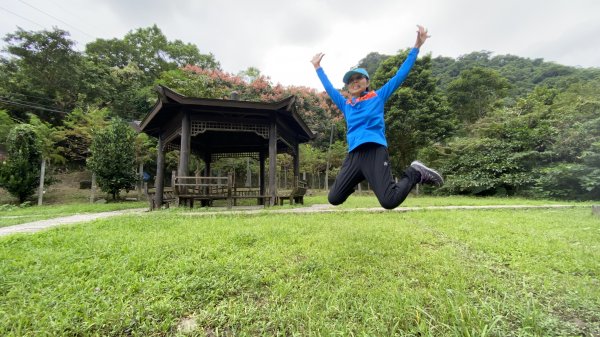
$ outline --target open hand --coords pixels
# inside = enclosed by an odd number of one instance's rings
[[[415,48],[420,48],[430,36],[429,34],[428,36],[428,30],[422,26],[421,25],[417,25],[418,28],[417,33],[417,38],[415,44]]]
[[[315,69],[321,68],[320,63],[322,59],[325,54],[321,53],[318,53],[312,58],[311,62],[313,65]]]

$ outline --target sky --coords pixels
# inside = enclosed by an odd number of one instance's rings
[[[86,44],[100,38],[104,39],[121,38],[130,31],[156,24],[170,41],[177,39],[197,45],[201,53],[212,53],[224,71],[235,74],[250,67],[256,67],[275,84],[302,86],[322,89],[310,61],[317,52],[326,53],[321,64],[335,86],[341,87],[343,74],[371,52],[392,55],[415,44],[417,24],[427,27],[431,36],[419,53],[455,58],[476,51],[489,51],[496,55],[508,54],[530,58],[539,58],[565,65],[581,67],[600,67],[600,0],[423,0],[415,1],[393,0],[210,0],[0,0],[0,33],[2,37],[20,28],[35,31],[57,27],[70,32],[78,50],[84,50]]]

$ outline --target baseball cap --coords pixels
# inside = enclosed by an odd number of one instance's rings
[[[343,78],[343,82],[347,85],[351,77],[355,74],[360,74],[364,76],[368,79],[369,79],[369,75],[366,69],[362,68],[356,68],[349,71],[345,74]]]

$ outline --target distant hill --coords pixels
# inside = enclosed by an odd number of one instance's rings
[[[512,86],[509,95],[514,98],[523,96],[532,90],[536,85],[543,85],[553,88],[565,88],[570,84],[579,81],[596,80],[600,79],[600,68],[582,68],[567,66],[551,62],[547,62],[540,58],[532,59],[511,55],[499,55],[493,56],[491,51],[477,51],[455,58],[440,56],[432,58],[432,74],[436,79],[440,90],[445,91],[447,85],[459,75],[461,71],[475,67],[482,67],[494,69],[502,76],[509,80]],[[366,68],[373,74],[381,62],[391,56],[372,52],[358,62],[357,66]]]

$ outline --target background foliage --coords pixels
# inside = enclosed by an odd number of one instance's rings
[[[387,135],[395,174],[399,175],[409,162],[417,158],[439,169],[446,177],[447,185],[434,193],[478,195],[508,195],[568,199],[600,199],[599,147],[600,139],[600,69],[568,67],[539,59],[528,59],[513,55],[494,55],[489,51],[478,51],[455,58],[420,56],[405,83],[386,104]],[[241,100],[274,102],[296,94],[298,111],[316,136],[314,141],[302,147],[301,170],[312,188],[323,188],[329,158],[329,180],[335,177],[345,150],[345,121],[324,92],[306,87],[275,84],[257,68],[251,67],[236,74],[225,72],[211,53],[204,52],[197,46],[177,40],[170,40],[155,26],[132,30],[120,39],[99,39],[86,45],[83,51],[77,51],[67,31],[56,29],[49,31],[25,31],[20,29],[5,36],[6,47],[0,58],[0,136],[6,135],[15,124],[34,123],[45,133],[43,152],[55,159],[56,168],[84,167],[90,152],[92,133],[102,130],[113,117],[129,121],[140,120],[156,100],[153,88],[158,84],[165,85],[182,94],[191,96],[228,99],[234,91]],[[394,56],[371,52],[355,64],[369,69],[373,88],[378,88],[394,75],[408,52],[401,48]],[[236,181],[243,181],[245,172],[257,173],[257,162],[232,160],[215,166],[232,169],[241,175]],[[137,144],[137,162],[153,168],[152,141],[138,139]],[[0,156],[6,157],[6,142],[2,138],[0,146]],[[281,175],[287,176],[286,165],[280,165]],[[203,163],[197,162],[195,168],[201,169]]]

